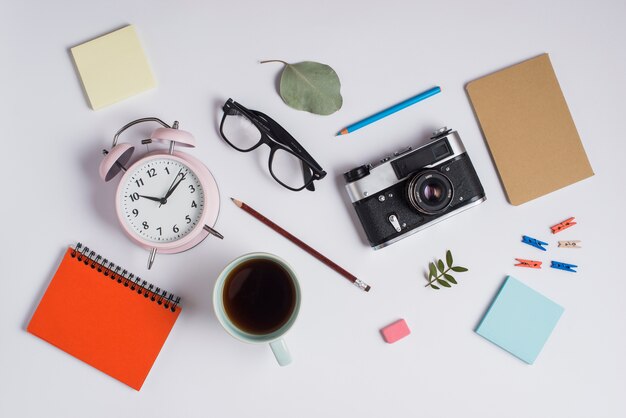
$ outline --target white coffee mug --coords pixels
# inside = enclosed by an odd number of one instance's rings
[[[292,362],[292,357],[283,338],[284,334],[292,327],[296,320],[299,312],[301,300],[301,293],[299,284],[296,275],[291,267],[282,259],[274,255],[267,253],[256,252],[243,255],[234,260],[229,264],[225,268],[220,274],[215,284],[213,294],[213,302],[214,310],[218,320],[226,331],[235,338],[248,343],[269,343],[272,350],[277,361],[280,366],[286,366]],[[234,269],[251,260],[269,260],[281,266],[288,274],[294,289],[294,307],[290,316],[281,327],[267,334],[255,334],[247,332],[238,327],[229,316],[224,305],[224,298],[225,284],[231,273]]]

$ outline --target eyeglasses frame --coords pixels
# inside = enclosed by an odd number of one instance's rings
[[[268,168],[272,177],[280,184],[287,189],[294,191],[299,191],[305,188],[311,191],[315,190],[313,183],[316,180],[320,180],[325,177],[327,173],[323,169],[292,135],[288,132],[279,124],[269,116],[259,111],[246,108],[237,102],[229,98],[223,106],[224,115],[220,124],[220,133],[223,139],[232,147],[238,151],[243,152],[251,152],[264,144],[270,146],[270,154],[268,162]],[[261,132],[261,137],[257,143],[248,149],[241,149],[229,141],[223,131],[224,122],[228,116],[234,115],[229,112],[233,109],[245,116]],[[294,188],[287,185],[277,178],[272,169],[272,164],[275,153],[279,149],[291,154],[304,163],[302,170],[305,177],[305,184],[299,188]]]

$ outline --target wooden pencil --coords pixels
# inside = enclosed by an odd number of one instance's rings
[[[231,198],[235,205],[242,209],[258,220],[260,221],[276,232],[283,236],[299,247],[331,268],[343,276],[359,288],[369,293],[371,287],[364,282],[353,275],[296,237],[269,219],[258,212],[250,206],[239,200]]]

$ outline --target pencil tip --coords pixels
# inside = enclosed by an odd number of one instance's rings
[[[343,128],[345,129],[343,129],[335,135],[338,136],[345,135],[349,133],[347,129]]]
[[[231,199],[236,206],[240,207],[242,206],[242,202],[237,199],[231,197],[230,199]]]

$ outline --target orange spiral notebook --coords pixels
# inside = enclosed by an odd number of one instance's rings
[[[68,249],[27,327],[27,331],[139,391],[181,311],[180,298],[143,280],[79,243],[73,248]]]

